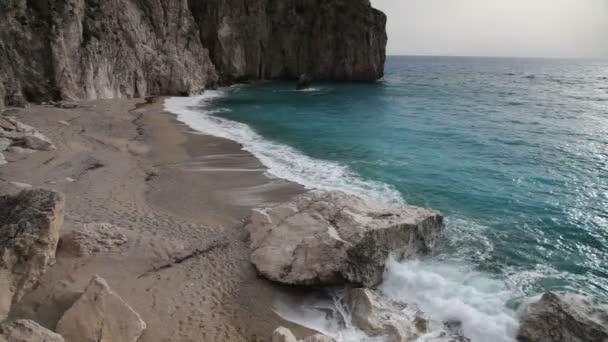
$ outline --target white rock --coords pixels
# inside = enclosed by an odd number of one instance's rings
[[[317,334],[306,338],[302,340],[298,340],[292,332],[288,329],[284,327],[278,327],[273,333],[272,338],[272,342],[335,342],[334,339],[322,334]]]
[[[119,296],[111,289],[102,277],[94,276],[82,295],[63,316],[57,325],[57,332],[62,335],[67,342],[136,342],[146,328],[146,324],[136,312]]]
[[[372,287],[381,281],[387,257],[392,254],[400,258],[430,251],[443,229],[443,218],[437,211],[410,206],[396,206],[373,203],[342,192],[311,192],[297,197],[291,202],[264,209],[254,209],[251,213],[246,228],[250,234],[251,260],[259,272],[270,280],[293,285],[330,285],[350,283]]]
[[[289,329],[283,327],[279,327],[273,332],[272,337],[272,342],[298,342],[297,338],[293,334]]]
[[[375,291],[368,289],[349,289],[347,296],[347,301],[352,313],[352,323],[371,337],[385,337],[387,342],[415,341],[419,337],[428,332],[429,326],[429,319],[414,306],[404,304],[391,301],[383,297]]]

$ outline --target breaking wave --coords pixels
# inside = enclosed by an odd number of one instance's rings
[[[213,101],[224,96],[224,90],[208,90],[203,95],[192,97],[175,97],[167,99],[165,103],[165,109],[177,115],[177,119],[198,132],[235,141],[243,146],[243,149],[251,153],[257,158],[268,168],[267,173],[272,176],[288,180],[302,185],[310,189],[339,190],[384,202],[402,203],[403,199],[397,190],[387,184],[361,178],[347,167],[335,162],[311,158],[291,147],[268,140],[257,133],[248,125],[223,118],[213,115],[227,109],[217,108],[212,106]]]

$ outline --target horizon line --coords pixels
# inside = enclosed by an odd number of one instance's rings
[[[413,53],[409,54],[391,54],[387,53],[386,56],[389,57],[437,57],[460,58],[481,58],[508,59],[541,59],[564,60],[608,60],[608,57],[565,57],[543,56],[511,56],[489,55],[461,55],[439,54],[417,54]]]

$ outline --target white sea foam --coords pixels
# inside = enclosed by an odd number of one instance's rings
[[[263,163],[268,169],[268,174],[298,183],[310,189],[339,190],[351,193],[385,202],[403,202],[402,198],[398,191],[391,186],[383,183],[363,179],[353,172],[347,167],[336,162],[317,159],[309,157],[291,147],[268,140],[257,133],[248,125],[219,117],[212,114],[225,109],[213,108],[212,101],[225,95],[225,91],[206,91],[203,95],[194,97],[175,97],[167,99],[165,103],[165,109],[177,115],[178,120],[186,124],[193,129],[202,133],[236,141],[242,145],[243,149],[251,153]]]
[[[403,262],[388,259],[384,280],[380,288],[387,297],[397,300],[415,303],[435,320],[444,321],[456,320],[461,322],[465,335],[473,341],[514,342],[518,325],[517,316],[515,312],[507,307],[507,302],[517,295],[506,286],[505,282],[473,270],[464,265],[415,260]],[[434,341],[431,334],[420,339],[420,341]]]
[[[517,291],[513,291],[502,281],[480,272],[475,271],[464,265],[415,260],[400,262],[389,258],[383,282],[379,289],[388,299],[410,304],[414,303],[433,320],[430,332],[418,338],[416,342],[442,342],[451,340],[448,332],[442,322],[453,321],[461,322],[464,335],[474,342],[514,342],[518,326],[517,312],[508,308],[507,303],[517,295]],[[349,308],[343,303],[343,290],[329,289],[324,292],[315,292],[310,294],[300,302],[278,298],[274,304],[274,311],[284,319],[302,325],[330,336],[341,342],[385,341],[384,337],[370,338],[352,324]]]
[[[385,342],[385,337],[369,337],[363,332],[355,327],[352,323],[352,318],[350,309],[344,302],[344,290],[338,289],[327,289],[323,291],[313,292],[309,294],[298,303],[294,303],[293,300],[286,298],[275,298],[273,305],[273,309],[278,315],[284,319],[309,328],[322,333],[333,338],[339,342]]]

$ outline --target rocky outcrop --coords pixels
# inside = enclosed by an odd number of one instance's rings
[[[250,233],[251,260],[259,272],[270,280],[293,285],[331,285],[348,283],[359,284],[369,287],[376,285],[381,281],[385,263],[390,253],[400,258],[430,251],[443,228],[443,218],[437,211],[409,206],[395,206],[373,203],[344,192],[312,192],[299,196],[291,202],[264,209],[253,209],[245,229]]]
[[[114,292],[103,278],[94,276],[82,295],[64,315],[57,324],[57,332],[63,336],[67,342],[136,342],[146,328],[146,324],[137,313]]]
[[[309,337],[302,340],[298,340],[292,332],[288,329],[283,327],[278,327],[273,333],[272,338],[272,342],[335,342],[335,340],[325,335],[321,334],[317,334]]]
[[[349,289],[347,295],[347,304],[351,308],[353,324],[371,337],[385,337],[387,342],[415,341],[419,337],[429,332],[429,319],[414,306],[404,304],[390,301],[381,297],[382,296],[373,290],[367,289]]]
[[[128,242],[127,237],[123,234],[122,229],[111,224],[107,223],[93,222],[84,225],[78,229],[72,231],[65,234],[60,238],[59,247],[61,251],[73,256],[80,257],[90,256],[100,253],[109,252]]]
[[[57,244],[64,217],[65,200],[63,195],[55,191],[40,189],[27,189],[14,196],[0,196],[0,247],[0,296],[0,320],[5,318],[12,304],[20,300],[24,294],[35,286],[50,265],[54,263]]]
[[[296,90],[300,90],[308,88],[312,83],[312,79],[307,75],[306,74],[302,74],[297,81]]]
[[[8,0],[0,2],[0,95],[8,105],[22,105],[29,102],[146,96],[151,95],[185,95],[197,93],[207,87],[243,80],[274,79],[295,79],[304,72],[318,80],[375,80],[383,76],[386,39],[384,15],[371,7],[369,0],[316,0],[303,2],[294,0],[204,0],[114,0],[110,1],[86,0]]]
[[[540,300],[527,306],[524,310],[518,335],[518,340],[522,342],[603,342],[608,341],[608,307],[596,305],[588,298],[570,293],[554,293],[550,292],[543,295]]]
[[[17,121],[15,118],[7,116],[0,116],[0,152],[7,150],[13,151],[13,152],[20,148],[21,149],[47,151],[57,149],[49,139],[36,129],[30,126]]]
[[[0,325],[0,341],[13,342],[64,342],[63,337],[49,330],[30,320],[17,320],[12,322],[6,322]]]

